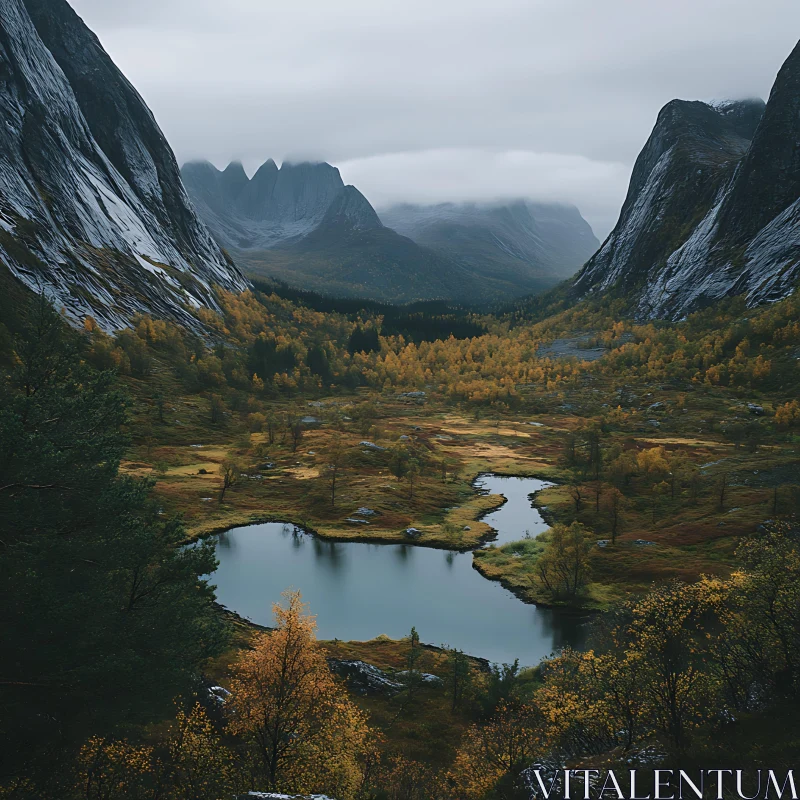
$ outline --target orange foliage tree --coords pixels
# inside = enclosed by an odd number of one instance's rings
[[[324,791],[344,800],[354,797],[363,780],[364,770],[376,738],[369,728],[364,714],[349,700],[343,687],[333,676],[315,636],[316,620],[307,613],[299,592],[285,592],[285,606],[275,605],[276,630],[258,636],[251,651],[242,656],[235,666],[230,697],[226,706],[230,713],[229,729],[249,742],[257,771],[262,773],[270,789],[293,793]]]
[[[542,749],[544,741],[542,719],[538,710],[533,706],[501,706],[494,717],[487,724],[471,726],[465,734],[448,777],[457,798],[481,798],[504,781],[514,781],[519,774]]]

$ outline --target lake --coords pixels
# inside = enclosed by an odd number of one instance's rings
[[[499,663],[510,663],[517,657],[522,665],[533,665],[557,649],[569,645],[580,647],[585,637],[585,617],[564,611],[539,608],[522,602],[499,584],[484,578],[472,567],[472,554],[446,551],[407,544],[374,544],[326,541],[285,524],[270,523],[236,528],[216,537],[219,568],[213,577],[219,602],[244,617],[262,625],[272,625],[271,608],[286,588],[298,589],[316,617],[320,639],[369,640],[383,633],[394,639],[404,637],[415,625],[423,642],[459,648],[468,654]],[[527,496],[547,484],[535,479],[482,475],[476,482],[476,488],[507,497],[509,501],[483,519],[498,530],[497,543],[520,540],[528,530],[533,537],[547,527]]]

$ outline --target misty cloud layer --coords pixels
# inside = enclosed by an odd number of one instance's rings
[[[398,200],[431,201],[523,196],[576,203],[602,238],[614,223],[625,192],[627,176],[661,106],[674,97],[705,100],[767,95],[777,71],[800,32],[800,4],[795,0],[677,0],[667,3],[602,0],[252,0],[72,0],[75,7],[149,104],[181,161],[205,157],[221,166],[236,157],[251,169],[268,157],[324,159],[341,167],[344,179],[355,184],[378,206]]]

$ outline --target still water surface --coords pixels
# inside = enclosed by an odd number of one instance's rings
[[[325,541],[278,522],[237,528],[217,537],[217,556],[221,564],[213,577],[219,601],[245,618],[264,625],[272,624],[271,606],[286,588],[299,589],[317,619],[320,639],[365,640],[384,634],[396,639],[406,635],[414,625],[425,643],[450,646],[495,662],[511,662],[517,657],[522,665],[532,665],[566,644],[580,647],[585,634],[585,618],[565,612],[539,608],[523,603],[499,584],[485,579],[472,566],[472,554],[445,551],[411,545],[379,544]],[[533,537],[547,527],[527,496],[547,484],[537,480],[485,475],[475,485],[487,491],[508,497],[508,502],[484,519],[498,531],[498,544],[521,539],[528,530]]]

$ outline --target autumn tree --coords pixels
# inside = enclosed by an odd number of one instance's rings
[[[609,481],[613,483],[618,489],[626,489],[630,486],[632,477],[638,472],[638,464],[636,456],[631,452],[627,451],[618,453],[614,458],[608,461],[605,471]]]
[[[406,477],[408,478],[409,486],[409,500],[413,502],[414,494],[414,490],[415,482],[419,477],[421,473],[421,465],[419,459],[413,457],[408,459],[406,470]]]
[[[593,481],[592,486],[592,493],[594,494],[595,504],[595,514],[599,514],[601,507],[601,500],[603,493],[603,486],[602,481],[598,480]]]
[[[603,457],[603,453],[601,445],[601,430],[597,427],[592,427],[586,433],[586,437],[588,449],[588,465],[595,480],[598,480],[601,472]]]
[[[588,538],[586,529],[581,523],[573,522],[569,527],[559,524],[553,526],[548,532],[544,550],[536,562],[536,569],[541,582],[545,589],[555,597],[573,597],[584,588],[590,574],[589,555],[591,544]]]
[[[579,482],[575,481],[568,486],[568,492],[573,501],[575,508],[575,513],[576,515],[580,514],[584,497],[584,488]]]
[[[177,714],[173,731],[168,740],[169,758],[169,781],[172,789],[171,796],[181,800],[194,800],[198,798],[219,798],[233,795],[236,789],[246,787],[238,785],[239,777],[232,752],[225,746],[203,707],[199,703],[195,703],[188,714],[180,708]]]
[[[676,581],[654,589],[633,605],[631,621],[623,633],[627,641],[626,651],[642,657],[642,690],[647,700],[655,728],[665,736],[677,750],[683,750],[687,744],[690,733],[705,721],[707,708],[713,693],[713,683],[704,664],[703,648],[706,638],[701,628],[704,616],[709,607],[703,593],[697,588]]]
[[[288,431],[290,435],[292,443],[292,452],[296,452],[303,437],[304,433],[304,425],[301,419],[291,419],[288,424]]]
[[[222,485],[219,498],[219,504],[223,503],[227,490],[233,486],[238,482],[240,474],[240,466],[234,461],[229,459],[220,464],[219,473],[222,479]]]
[[[728,474],[724,472],[720,477],[718,484],[717,495],[717,507],[719,511],[724,511],[726,499],[729,483]]]
[[[776,409],[774,418],[776,425],[780,428],[788,428],[794,426],[800,425],[800,402],[793,400],[780,406]]]
[[[601,654],[594,651],[580,652],[568,648],[559,655],[545,662],[544,667],[547,679],[535,695],[535,703],[548,720],[547,735],[549,747],[570,756],[598,755],[619,746],[628,750],[650,732],[646,714],[646,706],[642,689],[642,657],[634,653],[614,652]]]
[[[439,776],[431,767],[423,763],[409,759],[401,755],[392,755],[380,770],[374,783],[375,787],[386,800],[429,800],[440,797]]]
[[[166,400],[163,394],[159,389],[153,395],[152,401],[157,413],[158,420],[160,423],[164,423],[164,413],[166,404]]]
[[[464,735],[456,755],[449,777],[456,797],[478,800],[487,796],[489,792],[501,785],[506,789],[519,791],[522,787],[517,785],[521,771],[528,766],[542,746],[544,725],[540,714],[534,706],[513,707],[501,706],[489,723],[472,725]]]
[[[274,605],[276,630],[256,636],[251,650],[244,654],[234,666],[228,702],[229,729],[247,742],[259,771],[270,789],[290,793],[326,792],[345,800],[353,798],[361,782],[363,759],[369,748],[370,732],[363,714],[348,698],[342,685],[335,680],[315,636],[316,620],[309,616],[298,592],[285,592],[285,605]]]
[[[81,748],[77,759],[78,773],[76,785],[78,796],[87,800],[116,800],[123,797],[133,800],[151,800],[156,794],[158,784],[157,777],[158,766],[155,761],[152,747],[134,745],[124,739],[116,740],[94,736]]]
[[[671,491],[669,481],[662,481],[653,485],[650,492],[651,516],[651,521],[654,526],[657,520],[657,513],[662,501]]]
[[[624,520],[623,516],[623,512],[625,500],[624,495],[617,488],[613,487],[606,493],[605,507],[612,540],[612,544],[616,544],[616,539],[622,529]]]
[[[398,444],[390,449],[389,456],[389,468],[393,475],[399,480],[405,477],[407,471],[409,459],[411,458],[408,447],[403,444]]]
[[[265,424],[267,435],[267,440],[269,445],[273,445],[275,443],[276,431],[279,423],[275,414],[270,410],[266,415]]]
[[[564,461],[567,467],[571,467],[575,465],[577,460],[576,444],[577,442],[575,434],[571,432],[566,435],[564,442]]]
[[[638,451],[636,455],[636,464],[640,475],[649,481],[661,481],[669,474],[670,466],[666,456],[666,452],[663,447],[659,446]]]
[[[440,462],[441,476],[441,482],[446,484],[448,476],[448,471],[450,467],[450,461],[445,457],[443,457]]]
[[[222,422],[224,418],[225,408],[224,402],[221,396],[213,393],[209,398],[209,416],[211,424],[218,424]]]
[[[747,710],[763,701],[766,690],[777,696],[800,697],[800,531],[795,524],[783,521],[770,523],[740,544],[736,554],[744,568],[735,572],[729,581],[724,584],[709,578],[704,581],[704,586],[721,594],[720,611],[722,622],[729,634],[717,640],[713,651],[731,696],[740,710]]]

